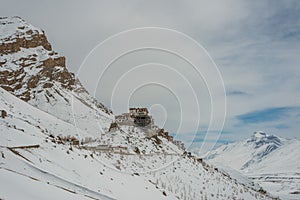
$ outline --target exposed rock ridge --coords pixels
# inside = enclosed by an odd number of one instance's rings
[[[74,74],[68,71],[66,67],[66,60],[64,56],[60,56],[57,52],[53,51],[51,45],[48,41],[44,31],[31,25],[19,17],[0,17],[0,86],[24,101],[28,102],[33,99],[40,93],[39,98],[45,98],[49,102],[51,98],[55,100],[53,93],[57,93],[62,96],[59,90],[64,89],[74,92],[79,100],[91,107],[97,107],[109,114],[111,111],[88,94],[88,93],[81,84],[79,80],[75,78]],[[68,103],[67,98],[62,97]],[[51,88],[53,90],[47,90]],[[79,97],[81,95],[83,99]]]

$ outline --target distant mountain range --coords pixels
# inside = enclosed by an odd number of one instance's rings
[[[253,134],[250,139],[225,145],[222,146],[210,152],[205,155],[206,160],[218,166],[228,166],[242,173],[248,177],[254,180],[274,195],[284,199],[300,199],[300,187],[299,189],[300,181],[300,141],[296,139],[289,140],[273,135],[269,135],[260,131]]]

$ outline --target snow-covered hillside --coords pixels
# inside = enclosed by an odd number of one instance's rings
[[[56,197],[66,199],[175,199],[226,199],[230,198],[259,199],[269,199],[267,196],[243,185],[223,172],[219,172],[201,161],[179,149],[162,137],[160,145],[156,145],[155,140],[144,138],[140,129],[129,133],[127,127],[122,132],[106,133],[105,137],[111,136],[117,145],[123,144],[130,148],[137,146],[149,150],[143,154],[136,154],[131,151],[127,154],[98,151],[94,149],[85,150],[86,146],[93,147],[97,141],[92,141],[81,146],[75,145],[62,139],[76,131],[75,127],[20,100],[0,88],[1,108],[6,111],[6,116],[0,120],[0,129],[1,133],[0,144],[1,148],[0,171],[1,180],[0,197],[6,199],[14,199],[22,197],[22,199],[52,199]],[[79,135],[89,137],[88,133],[82,130]],[[127,142],[127,138],[122,139],[125,135],[130,136],[130,146]],[[51,193],[53,195],[44,197],[43,195]]]
[[[300,158],[299,151],[300,153],[300,141],[296,139],[290,140],[284,139],[273,135],[269,135],[263,132],[255,132],[250,139],[222,146],[210,152],[206,156],[207,160],[215,165],[228,166],[239,171],[264,187],[268,191],[272,193],[273,195],[281,197],[283,199],[300,199],[300,166],[299,162]]]
[[[90,96],[64,65],[64,59],[52,50],[43,32],[17,17],[11,18],[1,18],[0,29],[1,40],[0,49],[1,53],[0,62],[0,126],[0,199],[104,199],[132,200],[139,199],[159,200],[176,199],[188,200],[209,199],[271,199],[273,198],[260,187],[254,187],[250,181],[240,176],[236,178],[225,172],[209,165],[200,159],[177,147],[169,138],[162,135],[154,135],[150,136],[141,128],[133,126],[121,126],[114,130],[107,130],[115,117],[109,110]]]

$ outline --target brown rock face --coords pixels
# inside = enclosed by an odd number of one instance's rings
[[[7,116],[7,112],[4,110],[0,110],[1,114],[1,117],[4,118]]]
[[[66,67],[66,59],[62,56],[52,50],[51,46],[42,30],[31,25],[18,17],[14,17],[10,18],[6,17],[0,17],[0,87],[8,91],[24,101],[29,101],[36,98],[44,99],[46,98],[48,102],[57,100],[54,96],[63,98],[66,102],[70,101],[64,97],[61,91],[65,89],[73,91],[77,94],[83,94],[84,98],[87,98],[90,104],[86,103],[86,99],[81,99],[78,97],[80,101],[90,107],[95,106],[107,113],[112,113],[95,99],[88,95],[88,93],[75,77],[74,74],[69,72]]]
[[[39,81],[39,76],[33,76],[28,80],[27,84],[27,88],[29,89],[34,88],[36,88]]]
[[[52,81],[56,81],[60,83],[62,87],[66,88],[70,90],[74,89],[76,79],[72,73],[71,73],[64,67],[64,57],[59,57],[59,59],[48,59],[44,62],[43,62],[38,66],[39,70],[35,75],[29,75],[26,73],[27,69],[31,68],[31,65],[24,67],[14,71],[7,70],[1,71],[0,78],[0,86],[6,90],[10,92],[14,93],[21,88],[25,86],[26,90],[24,93],[21,93],[14,94],[18,97],[25,101],[29,101],[31,98],[31,91],[36,89],[38,85],[42,85],[44,89],[45,88],[51,88],[53,85]],[[59,66],[58,64],[62,64],[63,66]],[[1,64],[0,67],[1,69]]]
[[[32,48],[40,46],[42,46],[47,50],[52,50],[50,43],[47,40],[46,36],[43,34],[33,33],[32,38],[29,40],[28,40],[24,38],[17,38],[15,42],[10,42],[10,38],[6,38],[6,41],[8,42],[4,42],[0,43],[0,54],[5,54],[14,53],[20,51],[20,48]]]
[[[22,83],[24,78],[24,75],[22,76],[23,72],[24,74],[24,69],[22,67],[21,69],[13,71],[7,71],[9,70],[3,71],[1,71],[0,78],[0,86],[4,89],[8,91],[13,93],[14,92],[22,87]],[[0,66],[1,68],[1,64]]]
[[[43,61],[42,62],[42,66],[49,67],[60,66],[65,67],[65,57],[59,57],[57,58],[49,58]]]
[[[36,91],[33,92],[40,84],[44,89],[53,87],[53,81],[57,81],[61,86],[71,90],[73,89],[75,82],[75,76],[67,70],[65,57],[61,56],[54,52],[43,31],[32,26],[20,18],[16,17],[10,18],[0,18],[0,26],[4,26],[11,33],[0,37],[0,86],[6,90],[11,92],[24,101],[29,101]],[[13,55],[21,50],[23,48],[22,53]],[[22,93],[19,92],[21,88]],[[24,49],[29,49],[25,51]]]

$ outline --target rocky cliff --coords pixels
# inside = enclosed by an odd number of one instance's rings
[[[112,120],[111,111],[89,94],[74,75],[73,73],[69,72],[66,66],[66,59],[53,50],[45,35],[44,31],[29,24],[19,17],[1,17],[0,22],[0,86],[14,95],[32,105],[57,117],[69,123],[75,123],[82,129],[89,129],[88,120],[97,120],[103,117]],[[81,110],[90,110],[86,113],[82,113]],[[90,130],[99,133],[97,128]]]

